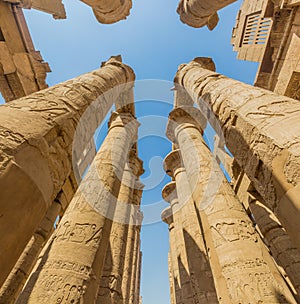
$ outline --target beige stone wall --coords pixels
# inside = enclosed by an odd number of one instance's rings
[[[1,233],[0,262],[1,273],[0,278],[1,285],[7,276],[51,204],[60,191],[72,169],[72,146],[77,123],[87,107],[93,103],[96,98],[115,87],[114,91],[102,98],[94,112],[96,115],[90,119],[92,125],[89,131],[93,133],[95,129],[101,122],[115,100],[121,92],[132,87],[132,83],[127,83],[134,80],[134,73],[129,67],[121,63],[118,58],[112,58],[99,70],[92,72],[48,89],[1,106],[0,113],[0,149],[2,157],[0,163],[0,188],[5,190],[0,193],[0,211],[2,215],[0,226]],[[116,87],[125,83],[125,87]]]
[[[29,9],[33,8],[44,12],[47,13],[52,14],[55,19],[64,19],[66,18],[66,14],[64,6],[62,2],[62,0],[3,0],[1,1],[8,2],[14,4],[18,4],[20,7],[24,8]]]
[[[256,78],[255,85],[271,90],[279,94],[288,96],[294,98],[299,99],[300,86],[299,82],[300,60],[300,56],[299,52],[300,46],[300,7],[299,5],[292,8],[284,7],[277,12],[280,17],[274,17],[274,23],[270,35],[268,48],[265,53]]]
[[[236,23],[233,29],[232,38],[231,42],[234,46],[233,50],[237,52],[237,58],[241,60],[245,60],[257,62],[261,62],[263,58],[272,25],[272,19],[266,13],[268,5],[272,1],[266,0],[260,0],[256,1],[248,0],[244,0],[240,9],[238,13]]]
[[[1,0],[0,3],[0,83],[0,91],[6,101],[10,101],[30,94],[34,92],[38,91],[47,87],[45,80],[46,74],[51,71],[47,63],[44,62],[39,52],[35,50],[29,32],[22,10],[19,6],[8,3]]]

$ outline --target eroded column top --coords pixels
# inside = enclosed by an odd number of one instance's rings
[[[132,1],[130,0],[121,0],[123,1],[117,0],[80,0],[83,2],[92,7],[95,16],[98,21],[103,24],[111,24],[126,19],[128,15],[129,16],[131,8],[132,8]]]

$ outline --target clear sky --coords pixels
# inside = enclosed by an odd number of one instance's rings
[[[200,56],[212,57],[216,63],[217,71],[231,77],[252,84],[258,64],[247,62],[237,61],[230,45],[231,32],[234,25],[237,12],[242,0],[236,2],[220,12],[220,23],[214,31],[210,32],[206,28],[198,29],[191,28],[181,23],[176,12],[178,0],[133,0],[133,8],[128,19],[113,25],[102,25],[97,22],[90,8],[78,0],[65,0],[65,4],[68,16],[68,20],[55,20],[49,15],[33,10],[29,11],[25,10],[26,17],[36,48],[40,50],[45,61],[49,62],[52,70],[47,79],[48,85],[53,85],[99,67],[101,62],[106,60],[112,55],[122,54],[123,61],[131,66],[134,70],[138,79],[136,97],[139,101],[136,106],[138,119],[143,123],[140,130],[139,153],[146,171],[141,180],[147,185],[142,200],[147,225],[143,225],[142,234],[143,266],[142,273],[142,288],[143,304],[169,304],[169,288],[167,258],[168,246],[168,230],[166,224],[159,222],[159,214],[161,209],[168,205],[161,202],[161,189],[169,179],[164,173],[161,166],[162,160],[171,149],[171,145],[164,136],[166,118],[172,107],[172,94],[169,90],[172,86],[172,81],[179,64],[188,62],[195,57]],[[98,146],[103,137],[99,135]],[[152,78],[156,81],[142,81]]]

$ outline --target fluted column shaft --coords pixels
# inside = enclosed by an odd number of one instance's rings
[[[1,156],[0,165],[0,212],[1,216],[0,225],[0,270],[0,284],[1,286],[8,275],[43,218],[47,210],[57,196],[70,173],[72,168],[72,147],[76,126],[81,116],[90,105],[99,97],[97,104],[93,104],[89,122],[96,129],[121,92],[132,87],[132,83],[128,83],[134,80],[134,74],[131,69],[120,62],[118,58],[112,58],[100,69],[55,86],[1,106],[0,111],[0,152]],[[104,93],[115,87],[109,94]],[[94,132],[91,127],[89,131]]]
[[[176,187],[179,203],[182,231],[184,249],[186,253],[187,263],[185,266],[188,276],[190,292],[186,292],[184,298],[186,303],[218,303],[217,297],[212,274],[207,254],[207,250],[204,241],[198,217],[187,176],[181,159],[180,150],[174,150],[166,157],[164,165],[166,171],[176,180]],[[182,284],[182,288],[184,288],[183,283]]]
[[[202,137],[203,128],[194,118],[193,111],[198,114],[198,110],[178,108],[172,111],[170,115],[170,122],[167,134],[172,141],[176,142],[181,151],[183,161],[197,208],[201,211],[201,217],[205,239],[211,261],[211,265],[216,284],[219,301],[223,303],[246,303],[250,301],[272,303],[295,303],[292,295],[279,273],[245,211],[240,203],[236,198],[233,191],[216,163]],[[216,184],[220,178],[219,188],[208,187],[212,178]]]
[[[256,87],[251,86],[226,77],[206,69],[203,63],[204,58],[196,58],[191,63],[181,66],[177,73],[175,81],[189,92],[195,101],[201,106],[203,102],[209,106],[222,127],[226,145],[239,165],[247,175],[270,209],[274,212],[300,250],[300,206],[299,202],[300,190],[300,147],[299,142],[300,124],[299,120],[300,110],[300,105],[299,101]],[[291,129],[286,126],[293,126]]]
[[[230,4],[237,0],[180,0],[177,11],[180,16],[181,21],[193,27],[198,28],[207,25],[211,31],[217,24],[218,20],[217,11]]]
[[[47,255],[47,260],[39,273],[37,281],[26,303],[74,303],[78,302],[93,303],[96,299],[100,279],[106,251],[108,245],[112,222],[117,200],[124,168],[131,146],[136,139],[138,123],[131,114],[119,114],[115,112],[111,116],[109,132],[94,160],[85,178],[77,191],[55,233],[54,239]]]
[[[127,16],[129,16],[131,8],[132,8],[132,0],[121,0],[123,1],[117,0],[80,0],[83,2],[87,4],[93,8],[93,13],[94,11],[95,16],[100,23],[107,24],[111,24],[117,22],[121,20],[126,19]]]

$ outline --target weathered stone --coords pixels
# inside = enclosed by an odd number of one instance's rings
[[[192,62],[185,66],[181,66],[176,76],[176,82],[187,89],[198,105],[204,103],[208,105],[215,116],[219,121],[223,131],[226,145],[239,165],[245,172],[270,209],[274,212],[294,241],[300,249],[300,239],[299,235],[300,227],[300,212],[299,199],[300,191],[299,180],[300,164],[299,123],[300,103],[296,100],[275,94],[269,91],[251,86],[202,68],[200,60]],[[293,128],[286,129],[288,125],[293,125]]]
[[[130,221],[130,216],[132,216],[132,210],[131,205],[133,198],[134,186],[135,188],[137,177],[143,172],[142,168],[142,164],[137,158],[136,154],[131,154],[129,158],[131,165],[127,164],[124,171],[116,208],[110,236],[110,243],[106,253],[106,257],[99,288],[98,297],[96,303],[113,303],[117,304],[118,303],[122,304],[124,300],[122,292],[122,280],[124,276],[124,267],[129,225]],[[140,238],[138,234],[136,238],[138,242]],[[137,261],[132,263],[137,266],[138,262]],[[137,164],[134,166],[131,164]]]
[[[175,229],[173,213],[173,209],[175,209],[171,207],[178,204],[178,199],[176,193],[172,191],[173,195],[169,195],[172,193],[167,193],[166,197],[171,205],[162,212],[161,217],[164,222],[168,224],[169,228],[169,245],[170,243],[169,255],[171,263],[170,262],[172,284],[171,285],[173,291],[173,295],[171,292],[171,299],[173,299],[174,303],[179,304],[183,304],[184,303],[181,291],[181,287],[179,271],[179,265],[178,260],[179,252],[177,247],[178,241],[178,236],[179,230],[177,226]]]
[[[57,222],[59,217],[62,217],[77,188],[77,184],[76,186],[72,184],[69,177],[69,179],[67,179],[62,191],[47,211],[47,213],[27,245],[10,274],[7,278],[0,290],[0,303],[15,303],[15,302],[32,270],[43,247],[50,237],[54,230],[55,223]],[[67,188],[68,190],[68,195],[66,196],[66,201],[61,202],[61,198]]]
[[[165,169],[176,182],[176,191],[178,196],[179,206],[177,213],[174,209],[174,221],[176,226],[176,217],[179,216],[177,222],[181,221],[179,225],[182,228],[181,233],[181,238],[176,241],[181,243],[180,250],[180,254],[179,258],[184,270],[184,273],[180,273],[181,291],[184,299],[184,303],[218,303],[216,292],[210,266],[208,259],[206,245],[205,247],[203,236],[198,217],[187,176],[181,160],[180,150],[173,150],[166,158],[164,164]],[[186,254],[182,254],[184,250]]]
[[[142,192],[143,187],[137,179],[135,186],[135,190],[134,188],[133,195],[132,204],[138,207],[133,209],[130,216],[130,220],[128,229],[128,233],[126,245],[126,250],[124,266],[123,272],[122,287],[122,291],[124,302],[124,304],[129,304],[130,299],[131,297],[131,293],[133,289],[131,288],[132,278],[136,275],[133,271],[134,267],[134,257],[133,253],[137,242],[139,242],[140,236],[140,228],[143,218],[143,214],[139,211],[139,207],[141,202]]]
[[[15,99],[20,98],[48,87],[45,81],[46,77],[46,73],[51,71],[48,64],[44,62],[39,52],[35,50],[26,22],[22,10],[18,5],[14,5],[0,0],[0,91],[7,102]]]
[[[0,111],[0,149],[1,153],[0,166],[0,188],[4,189],[0,192],[0,230],[6,232],[1,234],[0,239],[1,244],[0,251],[0,286],[2,284],[33,234],[52,202],[56,198],[70,173],[72,168],[72,144],[77,123],[84,112],[101,95],[101,100],[95,102],[99,105],[94,107],[98,114],[99,125],[115,100],[123,90],[128,90],[133,86],[134,74],[130,68],[121,63],[118,59],[112,58],[99,70],[87,74],[40,92],[35,93],[29,96],[1,106]],[[95,130],[89,129],[90,134]]]
[[[177,108],[170,113],[169,119],[174,122],[169,125],[167,134],[171,140],[177,144],[180,149],[186,171],[196,205],[200,213],[205,241],[207,245],[208,254],[212,271],[214,276],[218,297],[220,303],[246,303],[250,301],[272,303],[296,303],[259,236],[242,206],[236,198],[234,193],[211,154],[209,149],[203,139],[201,126],[195,124],[195,120],[191,115],[193,109]]]
[[[20,302],[32,303],[81,302],[92,303],[96,298],[98,288],[112,224],[112,218],[116,207],[117,199],[121,183],[117,176],[122,176],[126,160],[130,149],[137,136],[138,123],[131,114],[120,114],[113,112],[108,134],[95,158],[91,167],[76,193],[56,231],[45,263],[41,268],[36,282],[27,298],[19,298]]]
[[[300,42],[300,28],[299,24],[300,18],[299,1],[281,0],[260,0],[256,1],[248,0],[244,1],[238,14],[236,24],[233,30],[232,43],[234,46],[234,50],[238,52],[238,59],[260,62],[260,64],[255,81],[255,85],[295,99],[300,99],[300,84],[299,80],[300,70],[300,56],[299,52]]]
[[[177,12],[180,16],[181,21],[193,27],[197,28],[202,27],[206,25],[208,26],[209,30],[213,30],[218,23],[219,18],[218,17],[217,11],[230,4],[237,0],[180,0],[177,10]]]
[[[80,0],[83,2],[87,4],[93,8],[93,11],[97,19],[100,23],[107,24],[111,24],[117,22],[121,20],[126,19],[127,16],[129,16],[131,8],[132,8],[132,0],[121,0],[123,1],[117,0]]]

